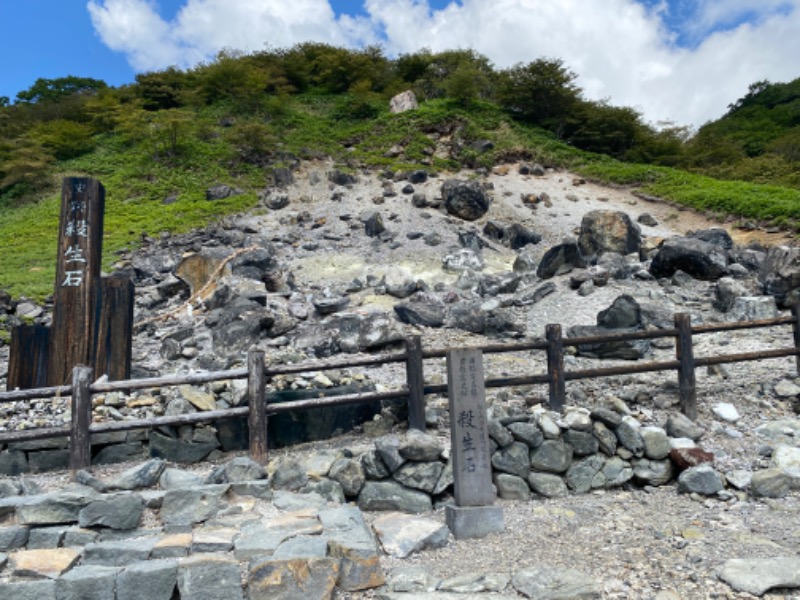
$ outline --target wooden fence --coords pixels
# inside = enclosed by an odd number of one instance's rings
[[[409,336],[402,352],[326,362],[316,361],[292,365],[266,366],[264,351],[252,350],[247,357],[247,367],[224,371],[131,380],[92,383],[92,369],[84,366],[74,367],[71,385],[4,392],[0,394],[0,404],[34,399],[71,396],[71,426],[56,428],[44,428],[0,433],[0,444],[60,437],[69,437],[69,466],[74,471],[91,465],[91,434],[191,424],[243,417],[249,419],[249,456],[260,463],[266,463],[268,454],[267,423],[269,416],[293,411],[376,401],[406,399],[408,404],[409,426],[416,429],[425,428],[425,396],[429,394],[447,394],[448,384],[427,385],[424,378],[424,360],[447,357],[446,349],[423,350],[421,336]],[[488,379],[485,387],[494,388],[538,384],[548,384],[548,408],[561,412],[566,404],[566,381],[662,371],[677,371],[681,412],[692,419],[697,417],[695,369],[699,367],[792,356],[796,357],[796,367],[800,375],[800,305],[796,305],[791,316],[760,320],[692,326],[688,313],[675,314],[673,328],[649,331],[621,332],[589,337],[563,337],[561,325],[547,325],[545,340],[521,343],[489,345],[478,348],[485,354],[528,351],[545,351],[547,360],[547,373],[517,377]],[[247,378],[248,406],[181,415],[97,423],[92,423],[92,395],[209,382]],[[266,391],[267,381],[275,376],[325,370],[382,365],[401,362],[405,365],[406,385],[392,391],[351,394],[275,403]],[[584,345],[649,339],[673,338],[675,342],[675,359],[570,371],[565,371],[564,348]],[[745,353],[698,357],[694,356],[693,337],[700,334],[777,326],[791,325],[793,329],[793,347]]]

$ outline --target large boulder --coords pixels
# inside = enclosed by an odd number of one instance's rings
[[[327,330],[335,334],[340,350],[350,353],[380,349],[392,343],[399,342],[404,339],[403,332],[393,317],[388,313],[378,310],[371,310],[367,312],[354,312],[340,313],[331,317],[325,326]]]
[[[390,110],[393,114],[397,114],[418,108],[418,101],[413,91],[408,90],[394,96],[390,101]]]
[[[613,301],[612,305],[598,313],[597,318],[597,323],[599,326],[611,329],[628,328],[637,328],[642,326],[642,312],[638,302],[631,295],[623,294]]]
[[[518,223],[514,223],[506,228],[503,233],[503,240],[512,250],[518,250],[530,244],[537,244],[543,239],[541,235],[530,230]]]
[[[594,210],[585,214],[582,220],[578,244],[583,257],[598,256],[607,252],[614,252],[624,255],[639,252],[641,244],[641,231],[638,225],[631,220],[630,216],[621,211],[601,210]]]
[[[753,296],[754,294],[750,287],[741,282],[730,277],[724,277],[718,280],[714,288],[714,299],[712,303],[714,308],[722,312],[727,312],[732,309],[738,298],[742,297]]]
[[[649,272],[655,277],[660,278],[672,277],[678,269],[697,279],[709,281],[717,280],[727,274],[727,252],[719,246],[698,239],[686,237],[676,237],[665,241],[652,261]]]
[[[776,301],[780,307],[787,308],[797,301],[800,296],[796,290],[800,287],[800,249],[786,246],[777,246],[769,249],[758,272],[758,278],[762,285],[765,293],[775,297]]]
[[[515,336],[524,335],[526,329],[524,324],[517,321],[509,310],[501,309],[487,310],[480,302],[468,301],[461,301],[451,306],[448,317],[448,326],[478,334],[501,334]]]
[[[587,262],[580,251],[578,243],[573,241],[568,241],[561,244],[554,246],[547,251],[539,263],[536,274],[540,278],[547,279],[560,274],[566,273],[575,268],[582,268],[587,266]]]
[[[420,325],[428,327],[441,327],[444,323],[446,309],[444,303],[435,296],[424,294],[416,294],[410,298],[408,302],[395,304],[394,309],[397,317],[401,322],[413,325]]]
[[[207,323],[211,329],[215,347],[220,353],[225,352],[231,353],[245,352],[257,342],[274,323],[274,318],[257,302],[241,297],[236,297],[222,307],[211,311],[207,319]]]
[[[701,230],[687,234],[687,237],[689,237],[701,240],[719,247],[725,250],[732,250],[734,247],[734,243],[732,238],[726,230],[721,228],[710,228],[712,229]]]
[[[489,208],[491,201],[484,188],[479,182],[454,179],[449,179],[442,185],[441,192],[447,213],[468,221],[474,221],[485,215]]]

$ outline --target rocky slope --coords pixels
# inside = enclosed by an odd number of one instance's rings
[[[768,249],[789,240],[778,232],[708,230],[720,226],[690,212],[583,181],[570,174],[528,165],[502,167],[489,174],[344,173],[325,163],[306,163],[263,192],[263,208],[187,235],[149,237],[140,251],[120,258],[117,268],[132,275],[137,289],[134,371],[136,376],[223,369],[243,365],[248,348],[262,346],[273,364],[395,348],[406,335],[421,333],[425,347],[467,346],[543,337],[545,324],[559,323],[564,327],[669,328],[674,312],[689,312],[695,324],[774,316],[791,302],[797,255]],[[420,566],[434,581],[471,574],[498,576],[545,564],[556,570],[575,568],[593,577],[607,598],[750,597],[718,579],[717,570],[728,560],[798,556],[797,529],[786,525],[800,520],[800,498],[795,487],[776,499],[755,498],[749,491],[751,473],[767,469],[775,446],[798,447],[796,366],[789,358],[698,370],[700,445],[714,456],[714,468],[729,479],[722,495],[678,494],[674,486],[627,489],[528,501],[503,500],[508,532],[476,542],[460,541],[401,560],[384,556],[385,570]],[[662,427],[677,403],[676,377],[671,372],[569,382],[569,404],[592,409],[603,405],[633,416],[644,425]],[[793,344],[790,327],[698,335],[695,356],[748,352]],[[97,418],[121,419],[197,409],[181,390],[175,390],[131,401],[109,396],[96,408]],[[401,371],[388,366],[282,378],[272,383],[279,389],[299,389],[357,382],[388,388],[403,384]],[[595,368],[633,359],[666,360],[674,355],[673,344],[657,342],[620,349],[584,348],[567,356],[567,368]],[[524,414],[542,402],[547,390],[533,386],[489,391],[487,400],[494,418]],[[486,356],[487,378],[543,372],[544,355],[519,352]],[[67,407],[57,401],[37,403],[28,411],[3,410],[2,427],[61,424],[68,416]],[[446,445],[446,398],[430,397],[427,421]],[[232,383],[209,390],[213,407],[239,404],[243,390]],[[381,433],[397,427],[390,411],[365,426],[367,433]],[[342,438],[319,445],[354,450],[369,443],[361,436]],[[425,379],[443,381],[443,362],[428,361]],[[363,593],[366,598],[394,593],[387,589]],[[475,592],[493,588],[472,583]],[[685,239],[684,233],[707,231]],[[517,597],[510,586],[503,594]]]

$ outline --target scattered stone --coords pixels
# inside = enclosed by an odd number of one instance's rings
[[[697,441],[705,434],[705,430],[701,427],[697,425],[690,419],[681,413],[677,412],[671,412],[668,417],[665,427],[666,432],[670,437],[677,438],[688,438]]]
[[[800,557],[792,556],[790,557],[754,558],[740,559],[730,559],[723,564],[718,573],[718,577],[737,591],[744,592],[760,596],[772,589],[777,588],[795,589],[800,587]]]
[[[707,464],[700,464],[702,465],[690,468],[682,472],[678,479],[678,493],[695,493],[707,496],[714,495],[724,489],[724,482],[722,476],[714,468]]]
[[[591,599],[601,597],[602,589],[600,585],[588,576],[578,571],[570,569],[560,569],[542,565],[542,566],[525,569],[517,572],[512,579],[512,583],[515,589],[526,597],[541,600]]]
[[[750,483],[750,490],[753,496],[757,497],[776,498],[782,498],[788,495],[792,486],[792,477],[781,469],[775,468],[769,468],[753,473]]]
[[[447,527],[434,520],[426,518],[411,516],[399,513],[390,513],[379,517],[373,521],[373,527],[380,540],[382,547],[386,553],[399,558],[405,558],[414,553],[430,548],[440,548],[446,546],[449,538],[449,531]]]

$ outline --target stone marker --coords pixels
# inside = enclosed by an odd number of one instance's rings
[[[458,349],[447,352],[448,389],[454,483],[455,506],[447,506],[446,511],[446,522],[456,539],[482,537],[490,533],[504,531],[504,522],[502,508],[493,506],[495,495],[493,487],[485,396],[483,363],[481,350]]]

